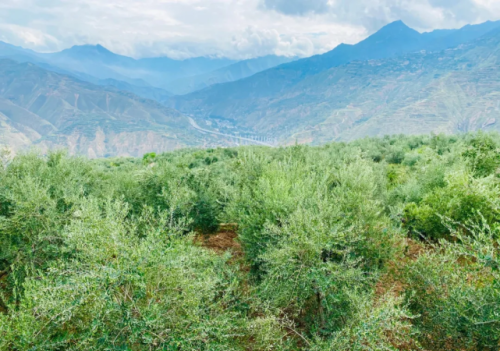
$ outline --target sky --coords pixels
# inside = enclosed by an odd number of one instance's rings
[[[42,52],[55,52],[75,45],[100,44],[115,52],[137,58],[144,57],[166,56],[179,59],[200,56],[229,57],[235,59],[243,59],[273,54],[303,57],[325,52],[342,43],[356,43],[392,21],[403,20],[407,25],[420,31],[428,31],[440,28],[458,28],[464,25],[500,19],[500,0],[0,0],[0,40]]]

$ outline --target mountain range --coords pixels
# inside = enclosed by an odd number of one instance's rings
[[[34,144],[43,150],[56,147],[66,147],[73,153],[84,154],[90,157],[137,156],[150,151],[160,152],[185,147],[213,147],[249,143],[269,145],[296,143],[318,144],[334,140],[350,140],[361,137],[400,133],[411,134],[435,132],[454,133],[480,129],[500,130],[500,72],[500,22],[488,22],[455,30],[439,30],[421,34],[399,21],[388,25],[356,45],[343,44],[324,54],[302,59],[272,56],[240,61],[221,58],[197,58],[186,60],[174,60],[167,58],[136,59],[115,54],[100,45],[76,46],[58,53],[44,54],[0,42],[0,142],[17,151]]]
[[[423,133],[434,131],[452,132],[463,129],[454,122],[458,116],[469,116],[456,102],[463,101],[463,96],[458,96],[457,86],[445,79],[452,79],[452,73],[459,71],[464,74],[462,80],[476,86],[475,73],[471,69],[465,70],[457,62],[466,61],[469,68],[496,69],[493,59],[483,63],[482,57],[467,58],[463,50],[472,50],[479,47],[492,54],[497,49],[493,41],[483,48],[481,38],[488,35],[496,38],[500,22],[489,22],[456,30],[442,31],[421,34],[399,21],[390,24],[357,45],[341,45],[327,53],[276,67],[235,82],[218,85],[184,96],[172,97],[169,101],[171,106],[199,121],[200,126],[204,121],[221,129],[225,126],[278,139],[284,142],[306,142],[319,143],[331,140],[404,132]],[[437,97],[432,86],[440,86],[448,92],[442,96],[447,107],[436,110],[433,104],[424,103]],[[431,115],[430,124],[415,117],[420,114]],[[444,65],[441,60],[449,56],[453,58]],[[384,128],[375,128],[384,121]]]
[[[138,94],[143,97],[155,99],[175,94],[187,93],[204,88],[216,83],[223,83],[245,78],[261,71],[295,59],[286,57],[274,56],[268,56],[239,61],[223,58],[214,58],[200,57],[183,60],[176,60],[164,57],[138,59],[116,54],[100,45],[88,45],[74,46],[61,52],[51,53],[39,53],[2,42],[0,42],[0,58],[5,58],[17,61],[34,63],[44,68],[74,77],[95,84],[104,86],[111,82],[113,86]]]
[[[153,151],[158,152],[193,146],[210,146],[213,138],[209,136],[204,137],[191,126],[185,116],[155,101],[141,98],[131,93],[116,89],[102,87],[78,80],[70,76],[63,75],[43,69],[31,63],[21,63],[4,59],[0,61],[0,144],[6,145],[15,150],[34,145],[43,151],[54,148],[64,147],[74,154],[82,154],[92,157],[103,157],[120,155],[137,156]]]

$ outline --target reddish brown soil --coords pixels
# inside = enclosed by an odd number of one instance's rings
[[[195,242],[200,243],[204,247],[208,249],[216,252],[222,254],[228,251],[232,252],[235,257],[239,257],[243,254],[241,245],[237,240],[237,224],[221,224],[219,231],[216,234],[206,235],[201,234],[196,236]]]
[[[5,286],[6,282],[5,281],[8,275],[7,271],[3,271],[5,272],[0,272],[0,291],[4,290],[5,292]],[[0,298],[0,313],[7,313],[7,308],[2,300],[2,298]]]
[[[388,272],[381,277],[375,288],[376,297],[380,298],[388,293],[392,293],[395,297],[399,297],[404,292],[405,288],[404,284],[399,280],[401,268],[409,261],[416,261],[425,251],[425,246],[411,239],[406,239],[405,246],[405,254],[403,258],[388,264],[389,268]]]
[[[404,266],[409,262],[415,261],[426,251],[426,247],[422,244],[411,239],[406,239],[403,244],[404,256],[388,263],[388,272],[381,276],[375,287],[375,303],[376,305],[384,301],[384,297],[389,294],[395,297],[400,297],[405,291],[406,287],[401,277]],[[419,348],[416,342],[401,344],[398,342],[393,342],[393,347],[398,350],[403,351],[418,350]],[[393,340],[389,334],[390,340]]]

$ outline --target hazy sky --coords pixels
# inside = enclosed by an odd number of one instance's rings
[[[456,28],[468,24],[500,19],[500,0],[0,0],[0,40],[40,51],[56,51],[78,44],[101,44],[118,53],[139,57],[164,55],[177,58],[207,55],[246,58],[270,54],[307,56],[329,50],[342,42],[349,43],[357,42],[387,23],[401,19],[410,26],[420,31],[425,31],[437,28]]]

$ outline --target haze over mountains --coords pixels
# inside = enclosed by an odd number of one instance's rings
[[[457,132],[480,129],[500,129],[500,76],[499,72],[500,36],[500,22],[488,22],[455,30],[440,30],[421,34],[400,22],[393,22],[357,45],[341,45],[327,53],[303,59],[270,56],[238,62],[222,58],[198,58],[180,61],[167,58],[135,59],[115,54],[101,46],[78,46],[54,54],[42,54],[0,42],[0,93],[0,144],[6,144],[16,150],[36,143],[42,148],[61,147],[93,157],[124,155],[138,155],[150,151],[164,151],[184,147],[228,146],[257,139],[260,144],[312,143],[316,144],[334,140],[349,140],[360,137],[399,133]]]
[[[0,57],[15,60],[21,62],[30,62],[53,71],[73,76],[98,85],[106,85],[111,82],[113,86],[119,86],[137,94],[136,88],[142,88],[143,97],[148,97],[146,89],[151,89],[153,95],[158,95],[161,88],[163,96],[191,92],[216,83],[222,83],[244,78],[261,71],[292,60],[293,58],[270,56],[241,61],[237,61],[224,58],[211,58],[201,57],[183,60],[176,60],[165,57],[147,58],[138,60],[113,53],[100,45],[90,45],[74,46],[60,52],[45,54],[10,45],[6,43],[0,42]]]

